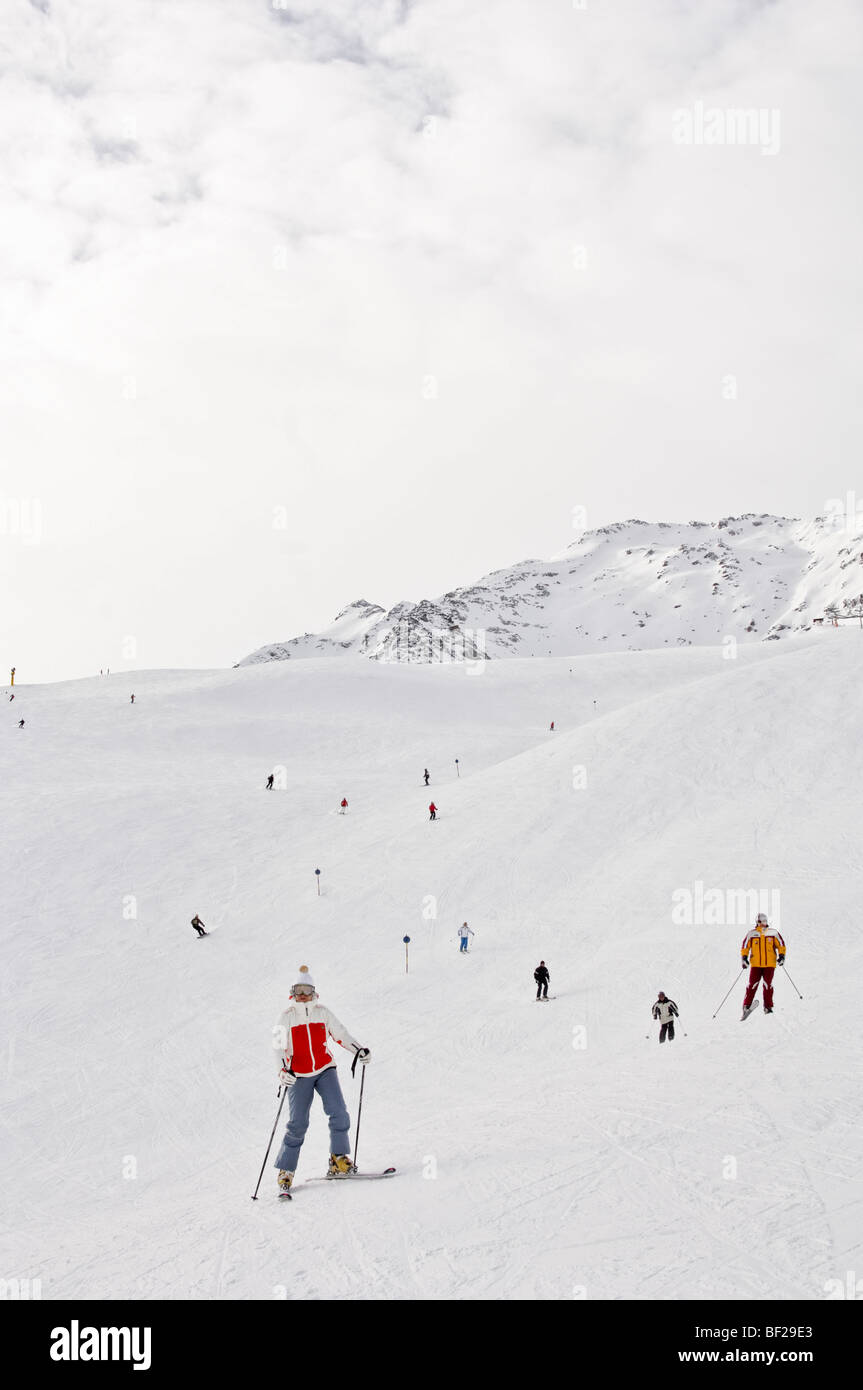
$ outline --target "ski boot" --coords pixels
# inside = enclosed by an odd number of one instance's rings
[[[327,1179],[342,1179],[350,1177],[355,1171],[354,1167],[348,1155],[335,1155],[331,1154],[329,1160],[329,1165],[327,1175]]]
[[[772,1014],[774,1008],[770,1007],[764,1006],[763,1011],[766,1014]]]
[[[289,1195],[295,1172],[286,1170],[280,1170],[278,1179],[279,1195]]]

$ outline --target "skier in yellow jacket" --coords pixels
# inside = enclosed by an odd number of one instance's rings
[[[773,977],[775,968],[784,964],[786,946],[780,933],[770,928],[766,914],[759,912],[755,926],[746,935],[741,946],[742,968],[750,967],[750,975],[743,1003],[742,1021],[753,1008],[759,982],[763,982],[763,1005],[765,1013],[773,1013]]]

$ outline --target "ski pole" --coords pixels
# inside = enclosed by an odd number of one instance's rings
[[[726,994],[715,1012],[712,1016],[714,1018],[716,1017],[721,1008],[724,1004],[732,991],[737,980],[740,976],[737,976],[734,982]]]
[[[265,1156],[259,1176],[255,1191],[252,1196],[252,1200],[257,1200],[257,1194],[272,1144],[275,1131],[279,1121],[285,1097],[289,1088],[285,1086],[280,1088],[282,1093],[280,1102]]]
[[[356,1160],[357,1156],[361,1117],[364,1084],[366,1068],[364,1065],[362,1071],[360,1093],[358,1108],[357,1123],[355,1135],[354,1146],[353,1166],[356,1170]]]
[[[784,972],[798,995],[798,997],[802,999],[803,997],[797,988],[784,966],[783,967]]]

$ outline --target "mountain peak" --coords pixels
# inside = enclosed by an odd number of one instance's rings
[[[843,519],[800,520],[767,514],[748,513],[715,521],[655,522],[633,519],[584,531],[553,559],[524,560],[436,598],[398,602],[388,611],[361,598],[344,608],[327,630],[261,648],[239,663],[355,653],[370,659],[403,662],[471,661],[510,656],[568,656],[587,651],[613,651],[777,639],[808,629],[830,604],[849,611],[863,590],[863,538]]]
[[[368,616],[373,612],[384,613],[384,609],[378,605],[370,603],[366,600],[361,598],[348,605],[337,614],[333,622],[339,622],[348,615],[357,616]]]

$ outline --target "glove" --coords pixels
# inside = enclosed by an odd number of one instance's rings
[[[778,957],[778,966],[784,966],[785,960],[784,954]]]
[[[749,965],[749,959],[745,957],[742,960],[742,968],[746,969]]]
[[[279,1077],[279,1085],[290,1088],[295,1082],[297,1078],[293,1072],[284,1067],[280,1070]]]
[[[367,1066],[371,1059],[370,1054],[370,1050],[367,1048],[358,1048],[357,1053],[358,1059],[363,1066]]]

